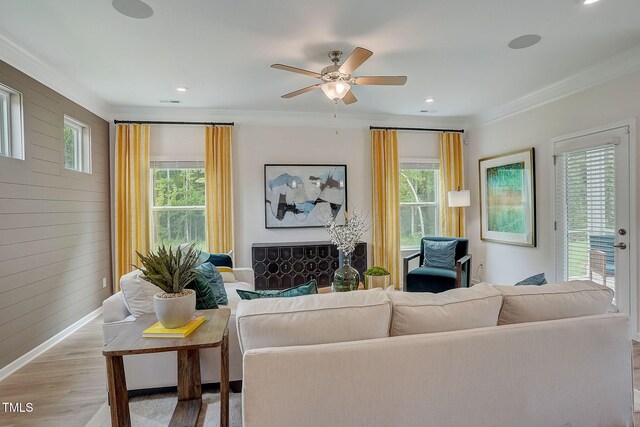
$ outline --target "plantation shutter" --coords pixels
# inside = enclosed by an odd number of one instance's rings
[[[590,279],[602,284],[606,284],[606,275],[614,270],[614,248],[616,219],[615,182],[615,139],[608,138],[610,142],[596,141],[579,147],[569,142],[557,143],[555,148],[556,194],[556,216],[555,220],[557,273],[557,280]]]

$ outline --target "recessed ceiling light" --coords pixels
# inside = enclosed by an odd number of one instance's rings
[[[435,100],[435,98],[431,97],[429,97],[425,99],[425,102],[428,103],[433,103]]]
[[[147,4],[140,0],[112,0],[112,6],[119,12],[126,16],[136,19],[145,19],[151,17],[154,13],[152,8]]]
[[[600,0],[581,0],[581,2],[583,5],[587,5],[595,3]]]
[[[187,87],[183,86],[180,86],[176,87],[176,89],[178,92],[185,92],[189,89]]]
[[[511,49],[522,49],[530,47],[536,44],[541,40],[541,36],[534,34],[528,34],[526,35],[520,36],[510,41],[508,45]]]

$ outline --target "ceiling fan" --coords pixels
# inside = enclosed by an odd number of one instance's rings
[[[328,54],[333,64],[326,67],[319,73],[281,64],[274,64],[270,67],[277,69],[310,76],[321,80],[322,82],[281,96],[284,98],[291,98],[319,88],[324,92],[327,97],[335,102],[341,100],[348,105],[356,102],[357,100],[351,89],[351,85],[396,85],[401,86],[405,84],[407,80],[407,76],[366,76],[356,77],[351,74],[374,53],[361,47],[356,47],[346,60],[340,65],[338,65],[342,56],[342,51],[332,51]]]

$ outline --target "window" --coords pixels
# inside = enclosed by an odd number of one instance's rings
[[[16,158],[24,160],[24,146],[22,116],[22,95],[18,92],[6,86],[0,84],[0,156]]]
[[[168,162],[164,161],[151,161],[152,187],[152,207],[153,245],[157,246],[161,244],[174,247],[182,243],[191,242],[200,249],[205,249],[206,245],[205,222],[205,185],[204,166],[203,162],[189,161]]]
[[[400,193],[400,229],[401,249],[412,249],[419,248],[421,238],[425,236],[436,236],[440,234],[440,222],[439,201],[440,197],[439,180],[439,163],[433,160],[400,161],[400,181],[399,185]]]
[[[71,170],[88,173],[91,173],[91,155],[90,128],[86,125],[70,117],[64,116],[64,148],[65,168]]]

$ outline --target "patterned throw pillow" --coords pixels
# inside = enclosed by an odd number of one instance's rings
[[[423,243],[424,258],[423,267],[454,269],[455,267],[455,253],[457,242],[456,240],[446,241],[438,241],[424,240]]]
[[[516,286],[521,285],[536,285],[538,286],[543,285],[548,283],[545,276],[544,272],[529,277],[515,284]]]
[[[196,310],[211,309],[218,309],[218,304],[212,288],[202,273],[198,272],[196,279],[187,285],[186,288],[195,290],[196,296]]]
[[[265,298],[293,297],[313,294],[317,294],[317,285],[315,280],[312,280],[306,284],[301,285],[282,290],[274,290],[252,291],[237,289],[236,291],[242,300],[249,300]]]
[[[215,266],[208,262],[206,262],[195,268],[200,274],[200,280],[208,285],[212,290],[218,305],[228,305],[228,299],[224,285],[223,278]]]

